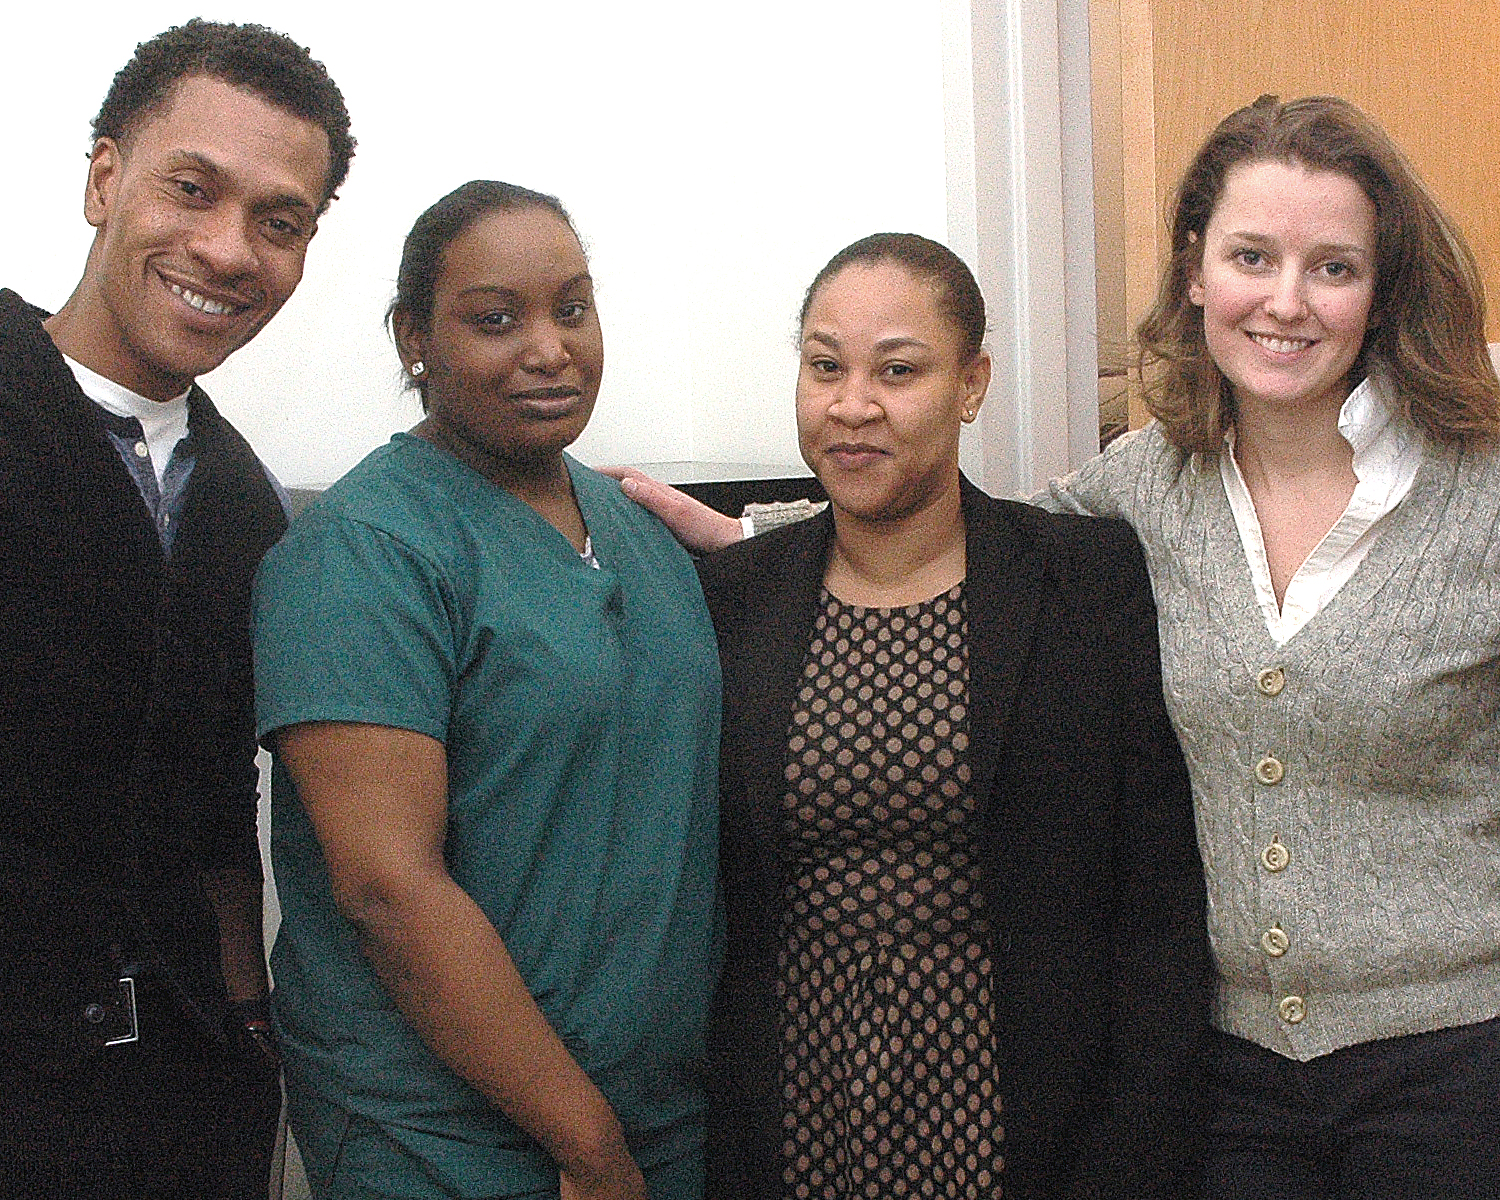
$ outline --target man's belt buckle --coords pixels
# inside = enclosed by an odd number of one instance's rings
[[[140,1038],[136,999],[135,980],[132,976],[121,976],[117,982],[120,994],[119,1011],[123,1014],[128,1028],[122,1035],[104,1040],[104,1046],[116,1046],[137,1042]]]

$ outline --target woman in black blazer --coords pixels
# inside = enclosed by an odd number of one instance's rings
[[[875,235],[841,251],[815,279],[803,308],[797,408],[800,448],[833,502],[822,517],[745,542],[701,563],[702,579],[719,638],[725,692],[721,846],[728,954],[710,1036],[710,1200],[925,1196],[1182,1200],[1196,1193],[1197,1064],[1210,995],[1203,892],[1185,770],[1162,703],[1154,607],[1138,545],[1123,523],[1056,516],[987,497],[961,478],[956,455],[961,424],[974,418],[989,380],[982,299],[966,266],[946,248],[914,235]]]

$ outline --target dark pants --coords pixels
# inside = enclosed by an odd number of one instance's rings
[[[1209,1200],[1500,1200],[1500,1019],[1349,1047],[1304,1063],[1292,1060],[1237,1037],[1215,1034],[1214,1091],[1218,1109],[1210,1132],[1205,1175]]]
[[[231,1058],[178,1012],[171,1002],[144,988],[140,996],[140,1042],[112,1047],[82,1043],[43,1055],[33,1053],[0,1059],[0,1196],[48,1200],[266,1200],[272,1151],[279,1122],[281,1086],[274,1075]]]

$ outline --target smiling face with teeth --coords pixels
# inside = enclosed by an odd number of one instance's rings
[[[1350,377],[1371,323],[1376,267],[1376,210],[1359,185],[1346,175],[1281,161],[1246,162],[1231,170],[1204,232],[1201,264],[1190,276],[1189,299],[1203,310],[1204,335],[1209,354],[1232,386],[1238,419],[1269,409],[1334,421],[1351,385]]]
[[[46,325],[55,342],[67,354],[132,391],[159,401],[176,396],[257,334],[295,290],[329,175],[329,144],[325,131],[251,93],[205,75],[181,79],[164,105],[124,141],[101,137],[92,151],[84,213],[96,231],[83,278],[69,301]]]

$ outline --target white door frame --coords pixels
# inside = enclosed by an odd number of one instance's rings
[[[1028,495],[1052,477],[1075,467],[1098,452],[1097,332],[1094,265],[1092,140],[1087,0],[943,0],[949,243],[972,264],[987,301],[994,374],[987,402],[962,452],[965,470],[995,495]]]

